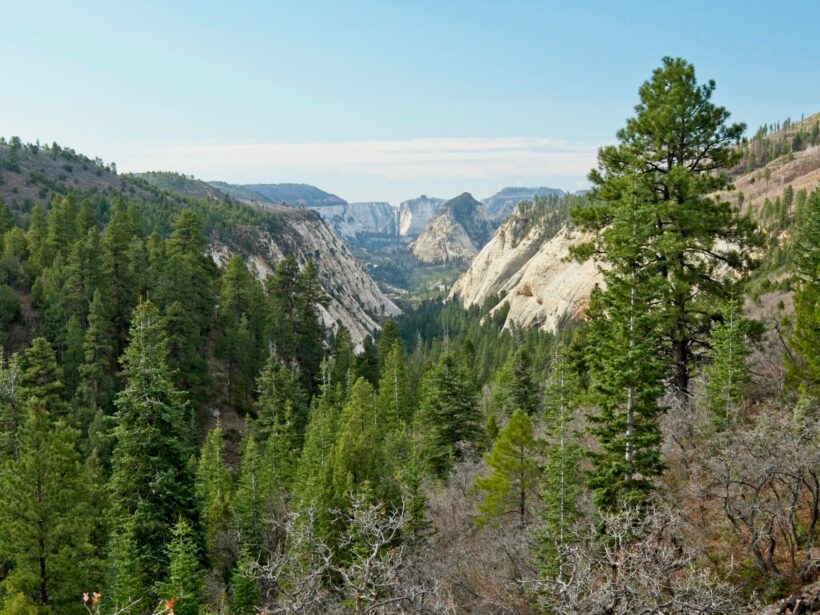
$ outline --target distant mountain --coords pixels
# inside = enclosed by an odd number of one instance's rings
[[[565,191],[556,188],[542,187],[529,188],[525,187],[506,187],[494,195],[488,198],[483,200],[488,218],[501,221],[513,214],[517,205],[524,201],[531,201],[537,196],[561,196]]]
[[[236,198],[244,200],[261,201],[278,204],[283,204],[315,208],[315,207],[345,205],[347,202],[342,198],[324,191],[312,185],[292,183],[231,185],[224,182],[211,182],[212,185]]]
[[[437,214],[430,219],[423,230],[411,245],[411,251],[421,262],[447,262],[455,260],[470,260],[491,237],[493,228],[486,216],[483,205],[468,193],[464,193],[443,204]]]
[[[441,199],[422,195],[420,197],[402,202],[399,207],[398,214],[398,235],[406,237],[415,237],[421,232],[432,217],[437,213],[441,206],[445,203],[445,199]]]

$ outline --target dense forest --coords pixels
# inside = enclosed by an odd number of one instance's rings
[[[575,246],[574,259],[597,258],[605,282],[593,292],[585,318],[552,333],[503,327],[503,296],[471,309],[430,300],[411,306],[358,347],[343,326],[327,331],[318,310],[327,299],[313,265],[287,257],[262,281],[239,253],[217,268],[207,245],[239,224],[277,227],[278,217],[237,201],[175,196],[134,177],[100,192],[71,188],[72,172],[104,167],[55,145],[45,149],[67,167],[59,186],[35,186],[46,199],[0,205],[0,505],[0,615],[80,614],[427,613],[749,613],[818,579],[820,567],[820,191],[791,190],[751,212],[723,197],[739,164],[756,170],[770,159],[817,144],[816,130],[760,130],[751,141],[712,98],[714,82],[699,83],[690,63],[668,57],[640,88],[638,105],[612,145],[601,148],[590,196],[540,199],[519,211],[551,235],[565,222],[592,231],[593,241]],[[2,168],[12,169],[32,146],[12,138]],[[759,306],[775,290],[781,304],[770,311]]]

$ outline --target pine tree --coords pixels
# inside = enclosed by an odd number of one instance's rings
[[[266,363],[257,380],[257,417],[253,424],[253,430],[258,442],[265,442],[277,427],[283,423],[286,408],[289,403],[292,410],[290,420],[293,421],[296,434],[300,441],[307,423],[307,397],[302,387],[301,381],[297,373],[276,356],[275,352],[271,352]]]
[[[61,394],[63,390],[62,375],[54,351],[46,339],[39,337],[33,340],[29,348],[24,352],[21,363],[20,386],[20,392],[25,399],[37,398],[41,399],[47,403],[51,412],[56,415],[65,415],[65,407],[61,400]]]
[[[592,397],[600,412],[589,416],[591,434],[597,439],[599,448],[589,453],[593,466],[588,482],[594,493],[594,502],[601,508],[608,509],[640,504],[654,487],[653,479],[663,471],[660,455],[661,435],[658,419],[662,411],[659,401],[662,394],[665,363],[657,358],[663,353],[659,349],[658,316],[653,307],[654,293],[644,291],[652,288],[652,281],[618,275],[613,272],[607,278],[607,291],[594,293],[590,302],[586,360],[589,373]]]
[[[430,469],[438,476],[444,476],[454,461],[464,456],[464,446],[474,442],[480,433],[479,416],[476,401],[476,396],[468,371],[452,350],[445,349],[437,362],[424,375],[417,419],[425,438],[426,455]]]
[[[538,411],[539,403],[538,387],[533,378],[530,354],[531,350],[522,344],[508,359],[500,370],[496,380],[496,388],[493,398],[495,411],[503,415],[510,415],[514,409],[519,408],[532,416]]]
[[[579,404],[580,385],[577,374],[571,367],[567,348],[559,348],[545,393],[545,445],[544,450],[547,460],[544,469],[541,487],[543,507],[541,514],[542,524],[539,534],[537,555],[544,575],[553,577],[560,572],[560,555],[564,547],[570,542],[573,525],[580,515],[578,507],[583,482],[580,467],[582,450],[572,429],[571,423]]]
[[[668,58],[640,88],[636,113],[618,133],[618,144],[602,148],[598,154],[599,168],[589,174],[595,189],[590,205],[573,211],[575,221],[598,231],[597,252],[608,265],[618,266],[617,248],[630,240],[630,233],[607,230],[617,218],[628,219],[631,208],[650,208],[651,215],[633,241],[642,245],[646,256],[639,266],[646,271],[646,279],[657,277],[663,282],[659,297],[664,326],[661,331],[672,373],[672,384],[681,401],[688,399],[692,359],[704,348],[718,303],[730,297],[736,284],[736,277],[753,267],[752,249],[762,242],[752,222],[714,194],[731,186],[726,171],[734,165],[741,153],[734,147],[743,136],[744,124],[727,124],[729,112],[711,102],[715,83],[697,84],[694,67],[680,58]]]
[[[384,357],[378,392],[378,404],[380,419],[386,426],[397,428],[400,423],[411,421],[413,405],[410,380],[405,358],[400,345],[397,341]]]
[[[118,356],[126,344],[132,312],[139,298],[135,290],[135,281],[132,277],[131,264],[129,257],[129,250],[132,238],[136,235],[137,231],[123,201],[118,199],[115,203],[113,214],[102,235],[102,268],[105,285],[103,298],[110,307],[107,311],[110,315],[113,330],[114,354]]]
[[[243,442],[240,465],[233,502],[234,526],[238,533],[240,544],[250,549],[255,555],[261,553],[265,545],[263,521],[267,510],[268,495],[262,460],[258,445],[252,435],[247,435]]]
[[[134,523],[133,534],[145,587],[136,588],[135,595],[152,597],[150,588],[166,575],[167,559],[163,546],[170,540],[172,527],[179,519],[192,515],[195,508],[193,482],[188,462],[190,456],[189,437],[185,423],[187,401],[182,393],[173,386],[166,360],[166,342],[158,309],[146,300],[135,310],[128,347],[121,360],[125,385],[115,399],[117,409],[112,474],[109,485],[110,501],[110,522],[114,533],[121,533],[128,522]],[[128,596],[114,596],[120,603]]]
[[[66,327],[65,340],[65,347],[63,352],[61,364],[64,377],[66,395],[70,398],[74,396],[79,383],[79,370],[84,358],[83,348],[84,342],[84,336],[82,326],[79,319],[76,315],[72,315]]]
[[[224,559],[219,551],[219,538],[230,529],[230,517],[232,488],[231,477],[224,459],[224,441],[221,427],[219,422],[209,433],[201,449],[195,481],[195,489],[209,560],[213,566],[218,567],[222,564]]]
[[[518,408],[512,414],[508,423],[499,433],[490,451],[485,457],[485,464],[491,471],[490,475],[477,478],[475,484],[477,488],[485,493],[478,506],[481,515],[480,522],[485,523],[508,514],[517,514],[519,526],[524,527],[530,514],[530,500],[536,496],[540,478],[540,455],[541,443],[535,438],[533,424],[528,414]]]
[[[228,362],[228,395],[231,406],[244,405],[252,389],[252,380],[258,372],[259,364],[260,324],[255,310],[261,305],[260,290],[241,257],[235,254],[229,260],[222,277],[217,318],[223,333],[217,347],[220,356]]]
[[[22,593],[44,612],[79,613],[84,611],[77,600],[78,588],[95,585],[99,578],[99,562],[91,542],[94,514],[90,497],[93,492],[77,451],[77,433],[61,420],[54,420],[50,414],[46,398],[33,396],[27,403],[28,418],[20,433],[17,458],[8,461],[0,475],[0,488],[4,496],[0,499],[0,556],[12,565],[4,584],[7,594]]]
[[[795,311],[793,329],[789,339],[789,346],[785,359],[787,374],[787,383],[804,405],[816,406],[820,396],[820,190],[815,190],[804,203],[797,213],[797,222],[793,250],[798,279],[794,296]]]
[[[345,501],[349,496],[361,494],[364,489],[381,501],[385,501],[396,494],[390,479],[389,461],[384,454],[383,444],[385,435],[384,426],[379,420],[376,398],[372,387],[368,381],[360,377],[354,384],[351,390],[350,399],[343,409],[339,433],[333,455],[333,482],[337,501]]]
[[[711,362],[706,372],[707,404],[716,424],[721,427],[728,426],[736,416],[736,410],[748,378],[746,363],[749,353],[744,334],[744,321],[737,301],[730,301],[722,308],[722,320],[713,326],[711,334],[709,355]]]
[[[177,615],[198,615],[203,600],[204,588],[204,574],[197,558],[196,536],[192,528],[184,519],[180,519],[173,528],[170,542],[167,549],[167,555],[169,563],[167,577],[156,585],[155,594],[166,600],[174,600],[173,612]]]
[[[78,403],[95,413],[101,409],[108,407],[113,393],[112,363],[113,345],[112,335],[113,331],[109,318],[106,305],[102,298],[101,292],[97,290],[94,294],[89,310],[88,323],[83,342],[83,362],[78,368],[80,380],[77,393]]]
[[[250,574],[249,567],[255,561],[249,549],[242,548],[231,577],[231,613],[235,615],[253,615],[258,612],[256,608],[261,601],[261,595],[255,579]]]

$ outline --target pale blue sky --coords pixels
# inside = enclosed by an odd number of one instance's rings
[[[446,197],[468,190],[483,198],[506,185],[547,185],[567,189],[582,188],[597,146],[611,140],[636,101],[638,87],[664,55],[681,55],[695,64],[700,78],[717,80],[717,100],[753,129],[761,123],[820,111],[820,1],[791,2],[782,7],[770,2],[739,1],[525,2],[507,1],[307,2],[197,1],[85,2],[0,0],[0,134],[60,143],[134,171],[166,169],[235,182],[309,182],[350,200],[402,200],[423,193]]]

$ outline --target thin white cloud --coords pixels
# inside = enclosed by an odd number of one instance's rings
[[[134,144],[129,154],[119,159],[120,168],[127,171],[174,170],[193,174],[206,179],[225,179],[229,181],[285,181],[289,177],[307,177],[331,172],[335,175],[345,174],[402,181],[417,181],[441,179],[496,179],[500,181],[514,177],[565,177],[577,181],[594,165],[597,146],[592,144],[576,144],[553,138],[513,138],[442,138],[395,140],[376,140],[320,143],[198,142],[170,144]]]

